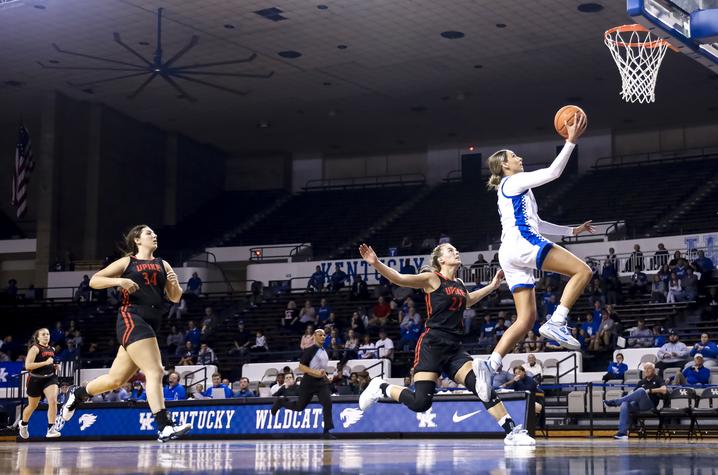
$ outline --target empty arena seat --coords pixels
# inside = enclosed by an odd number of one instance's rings
[[[624,392],[620,389],[610,388],[606,390],[605,396],[605,400],[618,399],[624,396]],[[605,413],[617,413],[620,411],[620,407],[605,407]],[[602,402],[601,404],[602,408],[603,406]],[[594,410],[595,412],[595,407]]]
[[[582,414],[586,412],[586,391],[576,390],[578,391],[571,391],[568,395],[568,414]]]

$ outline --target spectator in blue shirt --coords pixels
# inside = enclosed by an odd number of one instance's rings
[[[190,341],[194,347],[196,348],[200,347],[201,333],[200,329],[196,327],[194,321],[190,320],[188,323],[188,330],[185,335],[185,342]]]
[[[335,272],[331,275],[330,280],[330,288],[331,292],[336,293],[345,286],[348,277],[346,273],[341,269],[337,268]]]
[[[400,273],[403,274],[416,274],[417,272],[415,266],[412,265],[410,259],[406,259],[402,261],[402,265],[400,269]]]
[[[604,382],[615,379],[624,380],[625,373],[628,369],[628,366],[624,362],[624,357],[622,353],[617,353],[615,359],[617,360],[608,364],[607,372],[603,377]]]
[[[410,351],[414,350],[418,341],[420,335],[423,330],[423,323],[412,320],[408,324],[402,327],[400,333],[401,339],[397,342],[396,347],[401,351]]]
[[[712,274],[715,268],[713,261],[709,258],[705,256],[705,252],[702,250],[698,250],[698,257],[693,263],[697,271],[701,273],[700,284],[702,289],[703,288],[711,283]]]
[[[330,314],[333,310],[327,304],[326,298],[321,298],[320,305],[316,312],[318,320],[318,326],[323,326],[325,322],[329,319]]]
[[[242,377],[239,382],[239,390],[233,394],[236,397],[256,397],[256,394],[251,390],[249,388],[250,380],[246,377]]]
[[[479,340],[479,345],[483,347],[489,348],[493,346],[495,341],[495,333],[496,323],[492,321],[489,314],[484,314],[484,321],[481,325],[480,335]]]
[[[61,322],[57,321],[54,328],[50,332],[50,341],[55,345],[59,344],[63,344],[65,340],[65,333]]]
[[[710,378],[710,370],[704,366],[704,359],[702,353],[695,353],[692,367],[684,369],[682,373],[686,380],[686,384],[690,386],[700,386],[709,384]]]
[[[603,311],[601,302],[599,301],[594,301],[593,304],[593,308],[592,312],[593,316],[593,320],[594,322],[599,321],[601,320]]]
[[[187,283],[186,293],[197,296],[201,293],[202,286],[203,282],[195,271],[190,278]]]
[[[206,398],[212,398],[215,390],[219,389],[223,390],[225,398],[229,398],[233,397],[231,389],[226,385],[221,382],[222,378],[220,373],[214,373],[212,376],[212,385],[204,391],[202,395]]]
[[[133,382],[133,388],[131,393],[128,400],[135,401],[146,401],[147,398],[144,386],[141,381],[137,380]]]
[[[182,400],[186,399],[186,390],[182,384],[180,384],[181,377],[179,373],[174,371],[169,373],[168,378],[168,384],[164,388],[164,400]]]
[[[317,265],[314,272],[311,276],[308,282],[307,289],[309,291],[321,291],[324,287],[326,279],[326,273],[322,271],[321,266]]]
[[[690,352],[690,356],[694,357],[696,354],[700,353],[704,359],[703,365],[707,368],[715,367],[718,366],[718,347],[715,342],[710,341],[710,336],[706,333],[702,333],[700,342],[695,344]],[[691,367],[690,361],[686,367]]]

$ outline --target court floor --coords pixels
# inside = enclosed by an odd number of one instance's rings
[[[718,442],[689,443],[684,440],[615,442],[607,439],[540,440],[535,449],[505,448],[502,441],[469,439],[403,440],[335,440],[329,441],[283,440],[261,441],[178,441],[168,444],[149,442],[0,443],[0,474],[121,474],[148,473],[163,474],[186,473],[273,473],[432,474],[453,473],[492,474],[589,474],[593,475],[644,474],[692,474],[701,475],[718,473]]]

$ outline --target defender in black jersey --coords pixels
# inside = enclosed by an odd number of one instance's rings
[[[164,373],[156,333],[161,322],[162,304],[165,296],[172,302],[179,302],[183,293],[176,275],[168,263],[154,256],[157,245],[157,236],[152,229],[144,224],[132,228],[125,238],[127,250],[127,255],[94,274],[89,285],[96,290],[119,286],[122,298],[117,318],[117,338],[121,345],[109,373],[93,380],[85,387],[72,388],[62,411],[62,420],[69,421],[80,403],[91,396],[118,388],[140,369],[145,374],[147,400],[158,426],[158,440],[163,442],[180,437],[192,429],[190,424],[176,426],[165,408],[162,383]]]
[[[362,411],[366,410],[383,396],[402,403],[415,412],[424,412],[430,409],[438,378],[443,371],[456,382],[465,386],[478,397],[476,371],[477,359],[473,359],[463,348],[460,337],[464,334],[463,321],[463,311],[472,306],[498,288],[503,278],[503,272],[499,270],[489,285],[473,292],[468,292],[462,281],[455,276],[461,264],[459,252],[451,244],[445,243],[436,247],[431,253],[431,265],[428,271],[413,275],[400,273],[382,263],[370,246],[363,244],[358,248],[362,258],[395,285],[422,289],[425,294],[427,312],[426,329],[417,342],[414,363],[414,379],[415,391],[400,386],[390,385],[380,378],[374,378],[360,396],[359,405]],[[489,399],[482,402],[506,433],[505,444],[510,445],[535,445],[535,441],[520,426],[516,426],[495,392],[491,391]]]
[[[47,397],[48,409],[47,413],[48,421],[48,429],[45,437],[52,438],[61,436],[54,426],[57,410],[58,381],[54,361],[55,354],[54,349],[50,344],[50,334],[48,329],[42,328],[33,333],[32,345],[29,349],[25,362],[25,367],[28,371],[26,385],[28,404],[23,411],[22,418],[19,424],[20,436],[24,439],[29,438],[28,425],[29,419],[39,404],[43,396]]]

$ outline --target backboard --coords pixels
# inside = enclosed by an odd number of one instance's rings
[[[627,12],[636,22],[649,29],[652,34],[666,40],[680,52],[687,55],[718,74],[718,0],[627,0]]]

